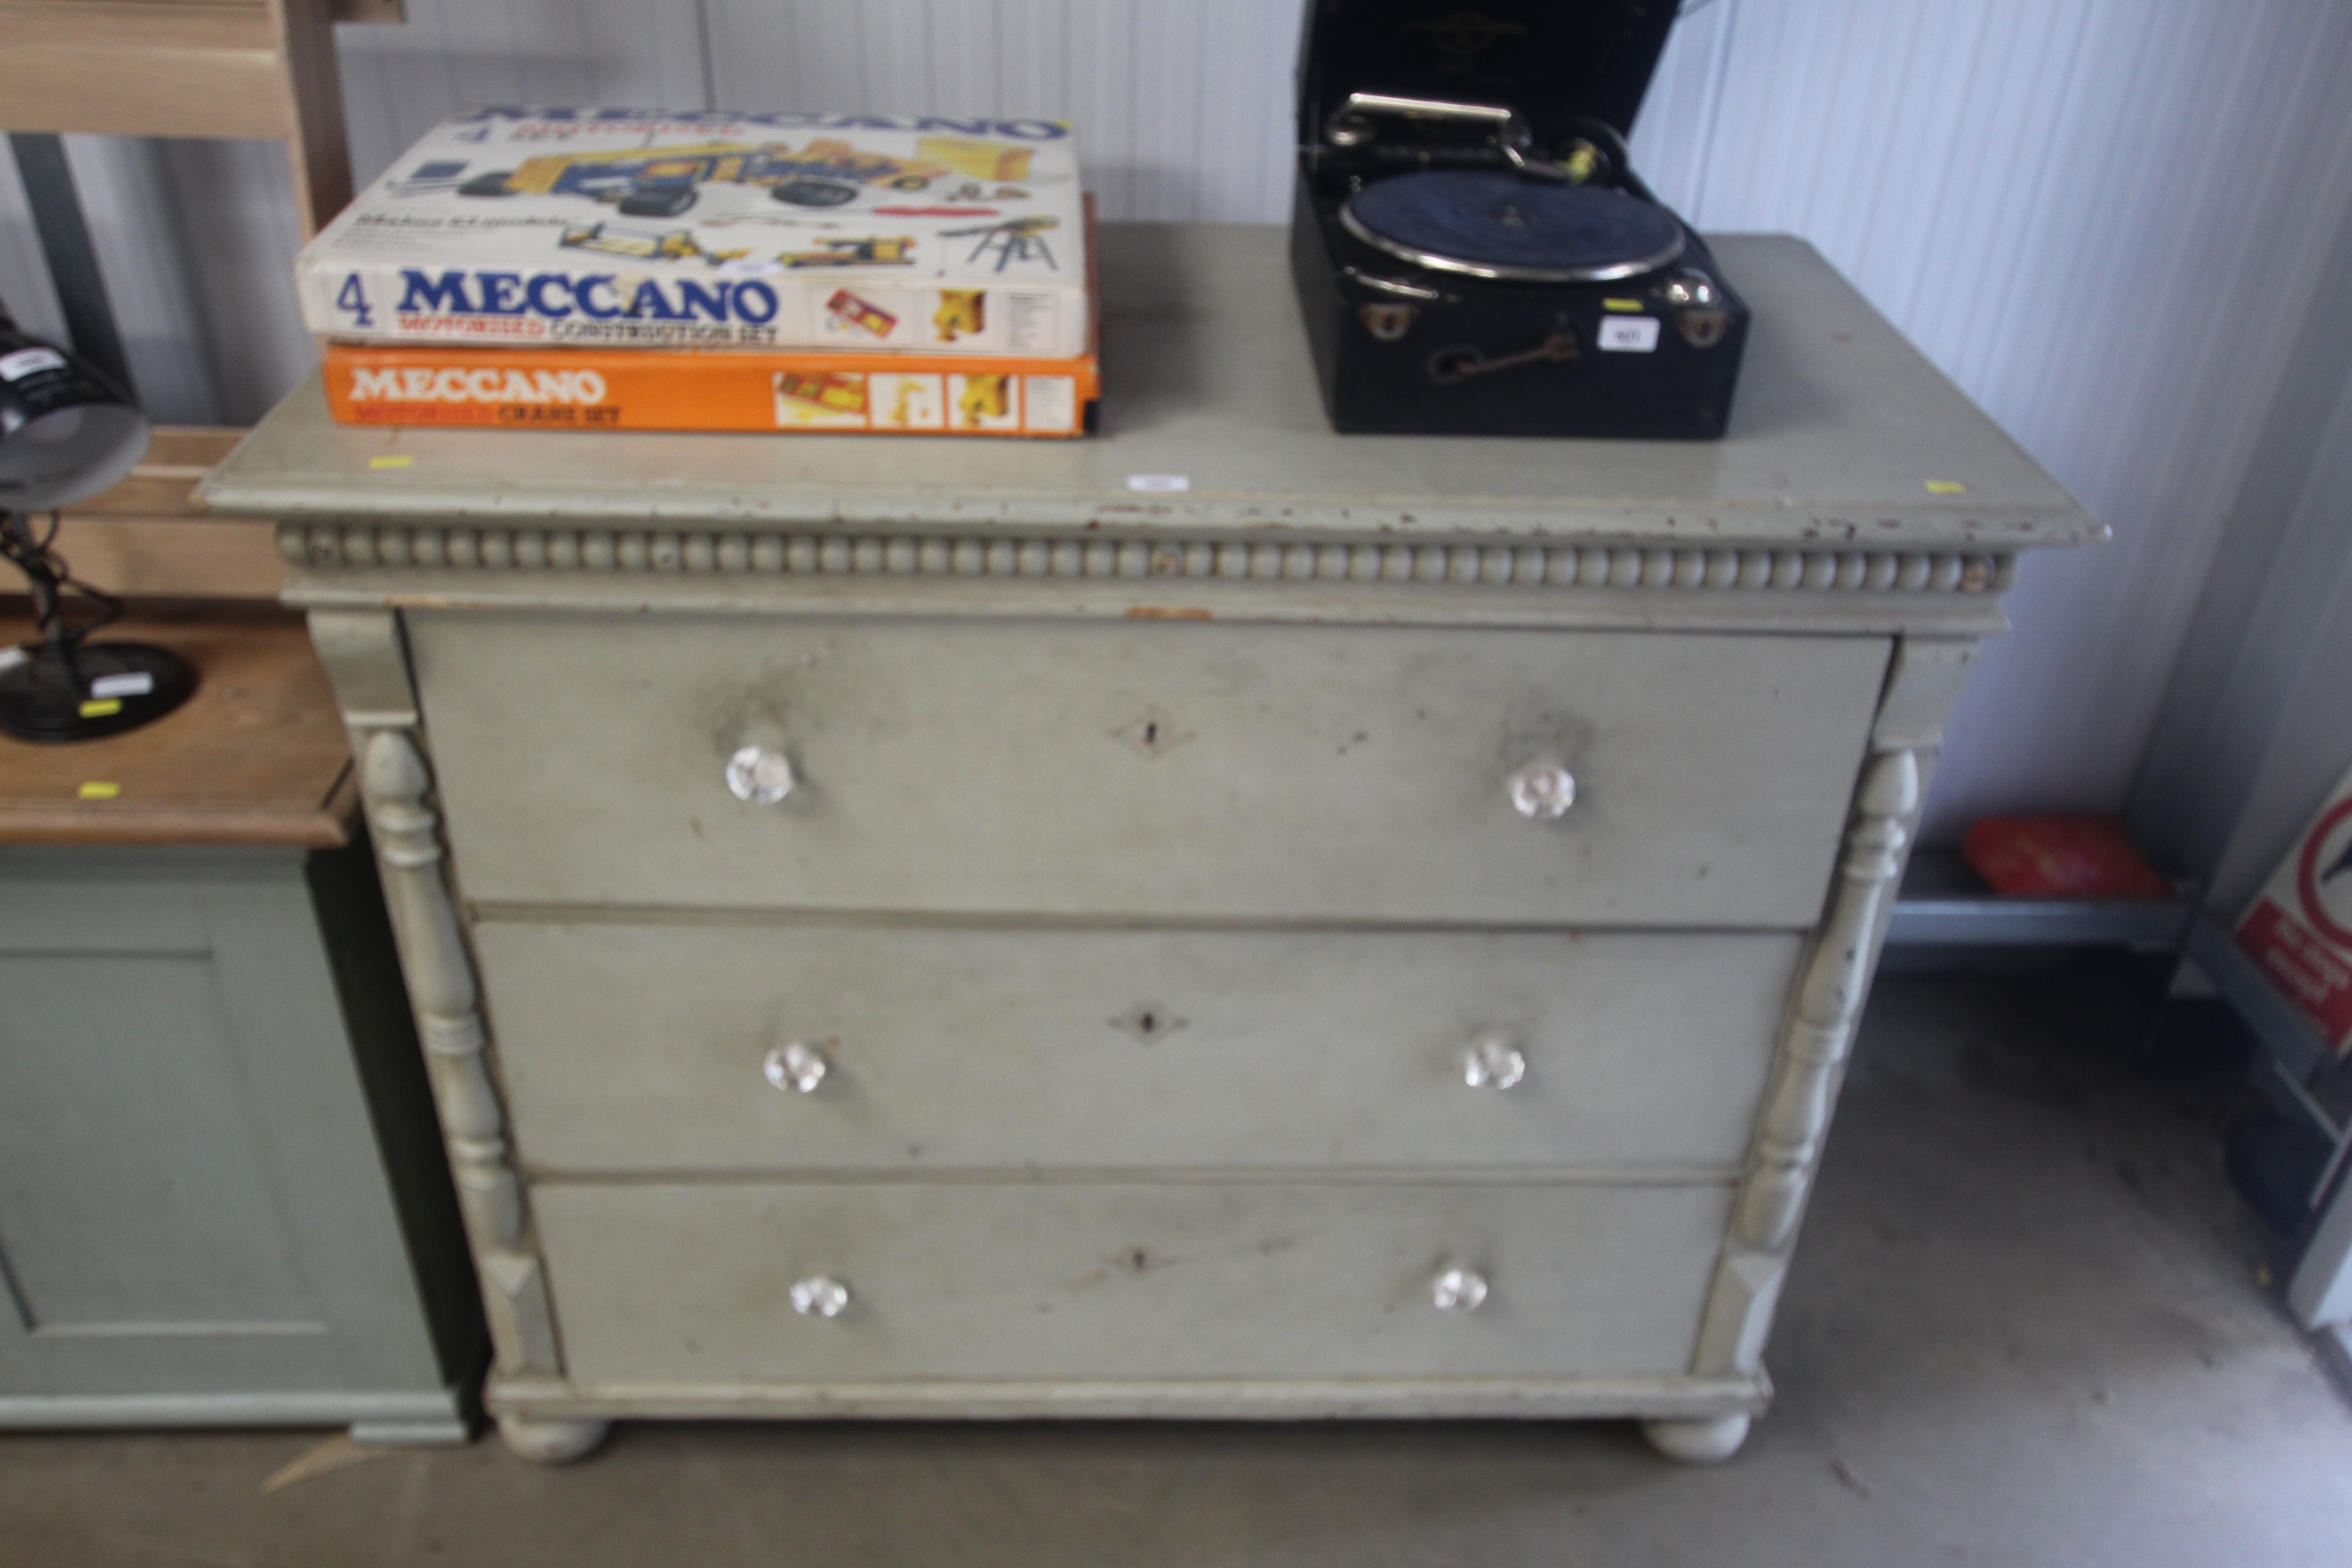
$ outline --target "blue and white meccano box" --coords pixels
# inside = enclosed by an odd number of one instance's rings
[[[469,110],[436,127],[307,246],[296,264],[304,321],[315,332],[352,342],[726,349],[821,348],[1055,356],[1086,353],[1089,315],[1081,184],[1071,126],[1048,120],[541,108]]]

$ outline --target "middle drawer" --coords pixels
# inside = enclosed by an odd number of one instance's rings
[[[1793,933],[1383,932],[485,922],[474,931],[520,1158],[536,1172],[1074,1168],[1728,1167],[1743,1159],[1801,939]]]

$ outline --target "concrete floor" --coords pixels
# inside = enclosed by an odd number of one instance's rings
[[[2147,995],[2113,971],[2018,978],[1888,977],[1874,1003],[1769,1357],[1780,1398],[1738,1458],[1711,1471],[1667,1465],[1621,1425],[622,1426],[597,1457],[568,1471],[527,1467],[488,1442],[467,1450],[388,1453],[264,1496],[259,1483],[320,1438],[318,1434],[0,1437],[0,1565],[372,1565],[928,1564],[1085,1565],[1677,1565],[1815,1568],[1930,1564],[2352,1564],[2352,1414],[2259,1281],[2263,1239],[2221,1184],[2214,1121],[2228,1082],[2153,1079],[2134,1069]]]

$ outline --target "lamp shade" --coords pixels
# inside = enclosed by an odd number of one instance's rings
[[[120,613],[121,602],[78,579],[49,548],[58,523],[42,531],[30,521],[30,514],[56,510],[109,488],[130,472],[146,450],[150,427],[126,389],[79,355],[22,333],[0,310],[0,553],[24,572],[42,635],[40,642],[0,650],[0,734],[41,744],[95,740],[151,721],[178,708],[196,688],[197,672],[173,651],[145,644],[86,640]],[[95,621],[71,622],[61,607],[68,591],[95,603],[100,610]]]
[[[58,509],[105,489],[127,475],[143,455],[150,427],[126,391],[80,356],[30,337],[0,317],[0,510],[28,514]]]

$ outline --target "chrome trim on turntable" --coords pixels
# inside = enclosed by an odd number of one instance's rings
[[[1433,301],[1445,298],[1442,290],[1364,271],[1350,265],[1343,265],[1339,269],[1342,276],[1365,287],[1381,292],[1420,300]]]
[[[1547,268],[1475,263],[1417,249],[1377,234],[1362,223],[1352,211],[1352,198],[1338,209],[1339,222],[1353,237],[1382,252],[1415,265],[1434,270],[1495,280],[1559,283],[1608,281],[1643,274],[1678,259],[1686,247],[1686,237],[1678,226],[1670,246],[1651,256],[1598,267]]]

